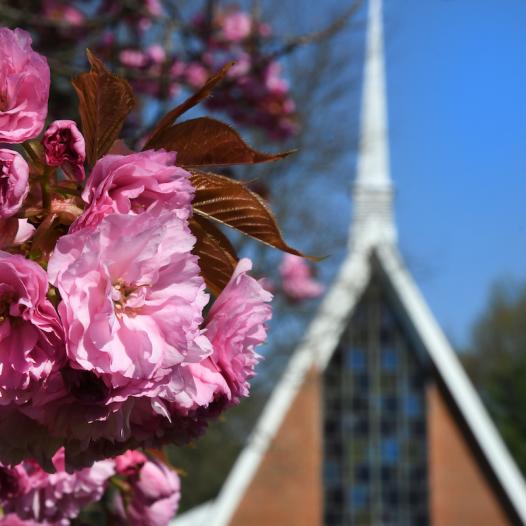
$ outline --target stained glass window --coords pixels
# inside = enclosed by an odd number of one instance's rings
[[[347,330],[325,373],[324,384],[324,472],[325,502],[324,513],[326,526],[424,526],[428,524],[428,502],[425,397],[426,368],[421,362],[392,306],[378,282],[372,282],[354,314]]]

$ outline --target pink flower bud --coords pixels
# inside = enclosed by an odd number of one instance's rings
[[[6,149],[0,149],[0,218],[7,218],[12,216],[18,212],[29,190],[28,180],[29,176],[29,168],[27,163],[20,154],[12,150]]]
[[[115,510],[125,524],[133,524],[137,526],[167,526],[177,511],[180,498],[180,480],[177,474],[167,466],[157,460],[147,460],[140,468],[136,474],[131,475],[127,481],[132,489],[126,503],[119,493],[114,501]]]
[[[57,120],[50,124],[44,135],[42,142],[44,147],[46,162],[49,166],[61,166],[66,174],[79,182],[83,181],[85,174],[83,165],[85,160],[85,143],[84,138],[78,129],[76,123],[70,120]]]
[[[315,298],[321,295],[324,290],[324,286],[320,283],[313,279],[311,270],[303,258],[290,254],[285,254],[279,268],[280,273],[282,280],[282,285],[284,293],[292,300],[301,300]]]
[[[143,464],[147,462],[147,458],[142,452],[135,450],[129,450],[123,454],[118,456],[114,459],[115,461],[115,465],[116,473],[120,475],[130,475],[139,469]]]
[[[0,28],[0,143],[21,143],[37,136],[42,130],[47,114],[47,107],[50,83],[50,70],[45,58],[32,50],[31,45],[31,39],[28,33],[20,29],[11,30],[7,28]]]

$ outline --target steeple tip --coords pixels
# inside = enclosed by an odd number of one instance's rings
[[[366,53],[364,67],[360,139],[356,178],[353,188],[353,217],[351,227],[350,242],[352,250],[386,242],[396,243],[396,229],[393,218],[392,205],[393,192],[389,166],[388,122],[387,111],[383,30],[383,18],[382,0],[369,0]]]

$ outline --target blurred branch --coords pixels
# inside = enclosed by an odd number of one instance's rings
[[[1,9],[2,18],[15,24],[21,24],[24,26],[32,26],[41,28],[56,29],[71,29],[71,23],[65,20],[44,17],[39,14],[37,15],[27,10],[2,4]],[[130,7],[135,8],[135,3],[127,1],[123,1],[119,6],[119,10],[112,14],[89,17],[83,25],[88,29],[92,29],[105,26],[115,21],[119,20],[125,8]]]
[[[325,28],[316,31],[290,38],[282,47],[270,55],[269,58],[272,59],[278,58],[281,56],[289,54],[297,49],[298,47],[315,43],[319,43],[330,38],[342,30],[351,18],[357,13],[364,2],[364,0],[355,0],[350,9],[333,21]]]

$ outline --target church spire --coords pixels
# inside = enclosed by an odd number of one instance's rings
[[[356,180],[353,186],[353,214],[350,238],[351,250],[362,250],[381,243],[392,243],[396,241],[396,229],[393,218],[392,202],[393,192],[389,169],[388,125],[386,97],[384,53],[382,11],[382,0],[369,0],[367,38],[362,100],[360,142],[358,155]]]

